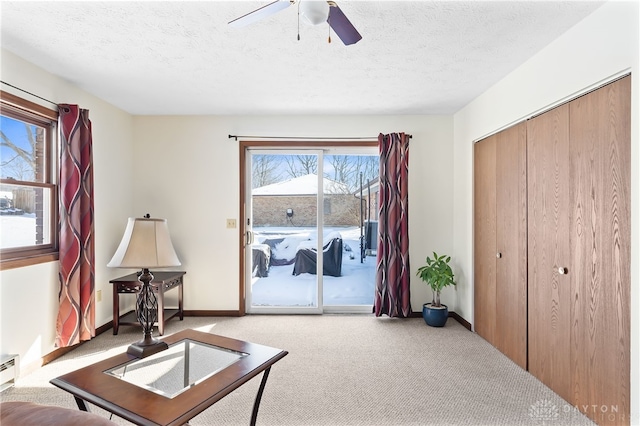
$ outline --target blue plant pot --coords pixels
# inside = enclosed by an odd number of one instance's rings
[[[435,327],[443,327],[446,323],[448,316],[448,308],[445,304],[441,304],[441,308],[432,308],[431,303],[427,303],[423,305],[422,314],[423,318],[427,325]]]

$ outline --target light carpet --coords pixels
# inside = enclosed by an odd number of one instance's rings
[[[593,423],[531,375],[516,365],[484,340],[450,318],[444,328],[428,327],[421,318],[396,319],[366,315],[281,316],[249,315],[241,318],[213,317],[187,317],[183,321],[171,320],[165,329],[167,335],[187,327],[287,350],[290,354],[273,366],[262,400],[257,425],[547,425],[593,425]],[[16,385],[0,394],[1,401],[19,400],[75,408],[75,401],[71,395],[49,384],[50,379],[126,350],[127,345],[141,338],[140,328],[122,326],[117,337],[109,331],[19,380]],[[248,425],[261,376],[258,376],[190,421],[189,425]],[[93,406],[93,412],[108,417],[110,413]],[[130,423],[114,416],[114,422],[125,425]]]

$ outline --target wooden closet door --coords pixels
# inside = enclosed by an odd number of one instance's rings
[[[571,173],[574,184],[571,192],[572,208],[571,238],[573,253],[569,274],[574,298],[571,335],[572,381],[572,402],[599,424],[629,424],[630,400],[630,157],[630,77],[626,77],[570,102]]]
[[[565,104],[527,121],[528,226],[528,360],[530,373],[536,377],[566,400],[571,402],[571,360],[570,356],[571,288],[570,275],[559,272],[559,268],[569,268],[571,259],[570,244],[570,176],[569,107]]]
[[[527,205],[526,138],[527,128],[526,121],[500,132],[496,136],[496,254],[494,258],[496,264],[496,347],[525,370],[527,367]]]
[[[475,144],[474,149],[474,330],[495,347],[496,299],[495,269],[496,257],[496,188],[496,136],[491,136]]]

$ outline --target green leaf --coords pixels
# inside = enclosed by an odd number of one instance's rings
[[[426,265],[420,267],[417,271],[416,275],[422,279],[437,295],[444,287],[451,285],[456,285],[453,272],[449,264],[451,257],[446,255],[438,256],[434,250],[432,260],[428,255],[426,258]]]

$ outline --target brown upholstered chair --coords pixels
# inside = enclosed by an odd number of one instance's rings
[[[14,401],[0,403],[0,425],[5,426],[110,426],[117,424],[105,418],[95,414],[79,410],[54,406],[42,405],[30,402],[21,402]]]

